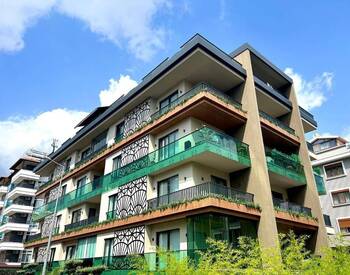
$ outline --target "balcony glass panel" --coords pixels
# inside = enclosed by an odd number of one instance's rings
[[[282,176],[287,177],[301,183],[306,183],[305,175],[304,172],[304,168],[301,164],[297,155],[290,155],[286,154],[274,149],[265,148],[267,164],[269,170]]]
[[[319,195],[325,195],[327,193],[326,190],[324,182],[323,177],[315,173],[314,172],[314,176],[316,184],[317,190]]]

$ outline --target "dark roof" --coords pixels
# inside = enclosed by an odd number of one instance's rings
[[[37,158],[28,156],[24,156],[20,158],[10,167],[10,170],[15,170],[13,171],[17,170],[17,167],[21,162],[28,161],[35,163],[35,164],[40,162],[41,161]]]
[[[294,81],[286,74],[276,66],[273,64],[267,59],[259,52],[249,44],[247,43],[245,43],[232,52],[230,54],[231,57],[234,57],[243,52],[246,50],[248,50],[261,60],[267,65],[280,75],[286,80],[291,83]]]
[[[106,110],[108,109],[108,106],[104,106],[106,107],[98,107],[93,111],[87,115],[84,119],[75,126],[75,128],[80,127],[81,127],[85,126],[89,124],[99,116]]]
[[[50,158],[54,159],[69,147],[80,139],[104,120],[108,118],[154,82],[156,80],[163,75],[195,50],[199,48],[215,58],[225,65],[229,67],[241,76],[246,77],[246,70],[236,61],[227,54],[199,34],[196,34],[182,45],[180,50],[170,58],[165,60],[143,78],[141,83],[124,96],[118,99],[111,105],[98,117],[79,131],[75,136],[68,140],[57,150],[49,155]],[[33,171],[37,171],[44,167],[49,161],[44,159]]]

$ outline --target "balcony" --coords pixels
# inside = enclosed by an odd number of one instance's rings
[[[295,130],[291,128],[287,125],[281,121],[276,118],[273,117],[266,113],[262,111],[259,111],[259,115],[263,118],[267,120],[280,128],[284,130],[293,135],[295,135]]]
[[[26,243],[27,242],[31,242],[37,240],[41,238],[41,233],[35,233],[37,234],[33,234],[27,235]]]
[[[165,206],[178,203],[182,203],[200,199],[208,197],[217,197],[226,199],[235,202],[239,204],[244,204],[253,205],[254,195],[249,193],[238,190],[211,182],[210,182],[197,185],[164,195],[147,201],[147,211],[151,211],[159,209]],[[118,219],[116,210],[106,212],[107,220]]]
[[[135,179],[148,175],[152,175],[160,173],[177,165],[183,164],[187,162],[197,162],[202,164],[224,172],[234,172],[246,168],[250,166],[249,146],[237,140],[230,136],[207,127],[203,127],[151,153],[104,176],[93,182],[87,184],[71,192],[60,198],[59,205],[59,210],[72,206],[99,195],[103,192],[114,189],[127,183]],[[33,210],[33,221],[38,220],[52,213],[54,208],[54,201]]]
[[[21,183],[17,185],[11,184],[9,187],[8,195],[8,199],[12,199],[13,200],[21,196],[27,196],[34,197],[36,192],[36,187],[34,184],[26,183]]]
[[[1,185],[0,188],[0,194],[6,194],[8,189],[8,187],[3,185]]]
[[[266,148],[266,157],[268,169],[271,173],[270,172],[271,179],[273,184],[279,185],[282,187],[286,188],[298,186],[306,184],[306,181],[304,171],[304,167],[300,163],[297,155],[289,155],[281,152],[275,149]]]
[[[107,148],[107,144],[105,138],[98,143],[94,145],[94,150],[91,150],[89,154],[88,154],[82,158],[77,162],[75,164],[75,168],[80,166],[100,153],[106,148]],[[68,172],[70,171],[65,171]]]
[[[75,229],[81,227],[82,227],[98,222],[98,217],[96,216],[94,217],[93,217],[86,219],[73,223],[65,225],[65,231]]]
[[[183,103],[192,97],[196,95],[201,92],[207,92],[216,96],[217,97],[241,110],[242,108],[240,103],[232,99],[231,97],[206,83],[200,83],[196,85],[193,88],[187,92],[168,105],[160,109],[151,115],[151,119],[152,121],[157,119],[175,107]]]
[[[297,204],[279,199],[273,198],[273,203],[275,208],[282,211],[289,212],[310,217],[312,217],[312,213],[310,208],[301,206]]]
[[[13,183],[17,184],[23,182],[21,181],[30,180],[36,181],[39,180],[39,175],[35,174],[34,172],[29,170],[22,169],[17,172],[16,173],[12,178],[12,183]]]
[[[18,213],[25,213],[29,214],[32,213],[33,209],[33,208],[31,205],[31,201],[27,200],[21,200],[15,199],[17,200],[7,200],[5,204],[5,209],[4,209],[2,214],[5,215],[10,215],[8,216]]]
[[[326,190],[324,182],[323,177],[315,173],[314,172],[314,176],[316,184],[317,190],[319,195],[326,195]]]

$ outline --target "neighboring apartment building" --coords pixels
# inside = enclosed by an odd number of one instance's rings
[[[344,138],[337,136],[325,136],[323,137],[316,137],[311,142],[312,150],[310,153],[311,160],[315,171],[325,178],[325,184],[326,192],[322,195],[320,195],[320,199],[322,210],[325,216],[325,220],[329,236],[340,232],[344,234],[346,239],[350,239],[350,175],[350,145]]]
[[[278,241],[278,233],[293,230],[298,234],[307,234],[311,236],[307,247],[317,252],[328,243],[316,187],[303,133],[316,129],[317,125],[312,115],[298,106],[291,79],[250,46],[246,44],[230,54],[225,53],[199,35],[195,35],[172,57],[164,61],[146,76],[138,86],[109,106],[97,108],[78,125],[81,129],[49,157],[65,166],[62,190],[59,190],[59,167],[50,161],[43,161],[35,168],[35,172],[52,180],[40,186],[37,192],[37,205],[33,214],[33,220],[40,223],[41,232],[24,245],[33,250],[35,262],[43,262],[49,233],[54,228],[50,260],[56,264],[71,258],[85,259],[86,263],[97,265],[103,263],[116,270],[126,270],[130,268],[126,255],[141,254],[149,261],[150,267],[157,266],[156,247],[173,251],[179,255],[192,255],[195,250],[207,248],[206,240],[209,236],[235,244],[241,235],[258,237],[263,246],[275,246]],[[56,221],[52,216],[56,197],[60,196]]]
[[[1,238],[0,243],[0,266],[5,267],[19,267],[21,263],[31,261],[31,255],[32,251],[24,249],[23,243],[25,242],[29,234],[36,234],[38,230],[37,226],[31,224],[31,215],[33,211],[33,206],[35,198],[36,189],[39,178],[39,176],[33,172],[34,167],[39,163],[38,159],[26,156],[25,156],[16,161],[16,163],[9,168],[12,172],[10,176],[1,178],[0,192],[1,204],[3,206],[1,210],[0,229],[0,234]]]

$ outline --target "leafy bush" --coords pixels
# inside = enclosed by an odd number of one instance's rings
[[[77,269],[75,274],[84,275],[99,275],[104,271],[108,268],[107,267],[103,265],[101,266],[96,266],[88,267]]]
[[[66,274],[75,274],[76,270],[82,267],[83,263],[83,260],[69,260],[65,262],[64,267],[63,273]]]
[[[177,274],[186,275],[188,274],[201,275],[207,274],[212,275],[222,275],[237,274],[242,275],[249,274],[264,275],[268,274],[279,275],[294,275],[298,274],[313,275],[331,275],[335,274],[340,275],[346,275],[350,274],[350,252],[349,245],[335,248],[324,248],[322,257],[313,255],[306,249],[306,245],[307,236],[297,236],[292,232],[280,235],[280,247],[270,248],[261,248],[257,240],[246,237],[239,238],[238,245],[234,247],[227,243],[222,241],[208,240],[208,250],[198,253],[199,258],[197,262],[187,257],[178,259],[170,253],[159,253],[159,261],[165,263],[152,273],[149,268],[148,263],[141,257],[134,267],[137,274],[162,274],[173,275]]]
[[[30,263],[25,265],[24,265],[22,269],[17,271],[17,274],[34,275],[35,275],[36,272],[39,266],[39,264],[37,263]]]

